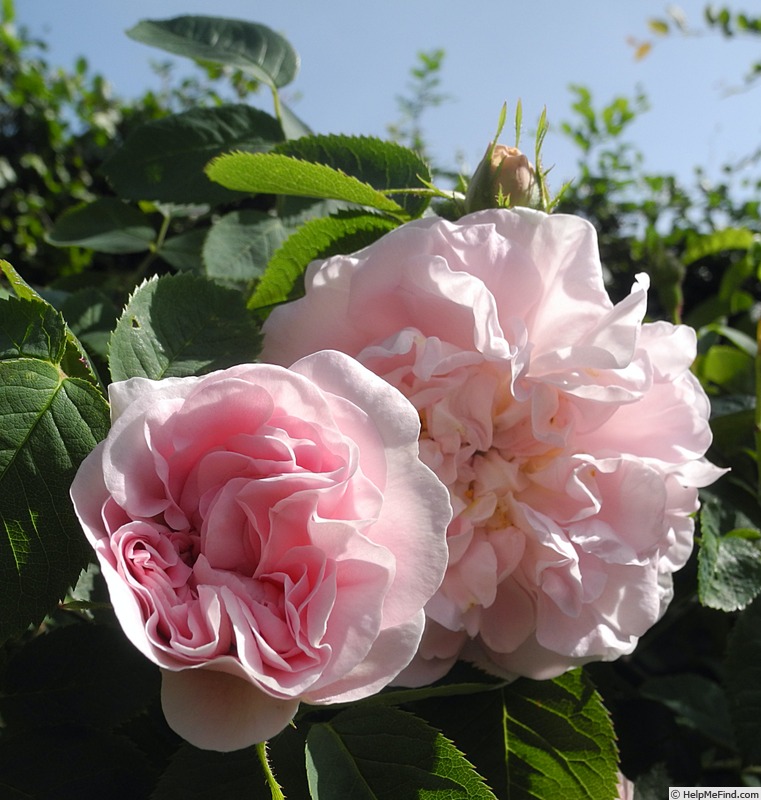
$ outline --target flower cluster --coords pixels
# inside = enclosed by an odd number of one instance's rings
[[[361,252],[312,264],[307,272],[305,298],[274,310],[265,327],[264,359],[287,365],[311,349],[330,347],[350,354],[401,391],[414,405],[422,419],[421,457],[448,488],[455,516],[448,530],[449,563],[442,586],[427,605],[428,626],[417,658],[400,678],[408,684],[423,684],[442,676],[457,658],[466,658],[496,674],[548,678],[590,660],[610,660],[633,650],[639,637],[659,619],[672,595],[671,574],[684,564],[691,550],[697,488],[713,481],[721,473],[703,459],[710,442],[708,399],[689,369],[697,351],[693,330],[663,322],[645,323],[648,276],[639,274],[630,295],[614,306],[605,290],[594,228],[581,218],[523,209],[488,209],[451,222],[432,217],[406,224]]]
[[[104,572],[118,618],[132,643],[163,669],[162,702],[169,724],[193,745],[227,751],[269,738],[289,723],[301,701],[318,704],[360,699],[393,682],[417,686],[437,680],[461,657],[501,676],[553,677],[577,665],[627,654],[663,613],[672,595],[672,576],[691,552],[697,490],[721,474],[703,458],[710,443],[707,398],[689,369],[695,355],[694,331],[664,322],[644,323],[649,279],[640,274],[629,296],[614,305],[605,290],[594,228],[580,218],[524,209],[484,209],[452,223],[433,216],[405,224],[358,253],[330,258],[308,267],[305,298],[275,309],[265,325],[264,364],[243,365],[205,376],[151,381],[139,377],[111,385],[112,429],[83,464],[72,488],[73,503]]]

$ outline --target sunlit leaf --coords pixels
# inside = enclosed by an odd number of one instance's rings
[[[419,718],[397,709],[383,707],[374,709],[371,714],[359,707],[341,713],[330,721],[314,725],[307,736],[307,772],[311,794],[314,800],[414,800],[421,797],[437,800],[495,800],[495,796],[467,760],[450,741]]]
[[[28,625],[38,623],[74,582],[91,554],[74,514],[68,495],[70,484],[81,461],[107,432],[109,422],[108,407],[101,393],[89,382],[63,374],[58,364],[34,358],[18,358],[0,362],[0,556],[0,607],[4,609],[0,625],[0,640],[22,632]]]
[[[370,185],[331,167],[275,153],[244,153],[238,152],[218,157],[207,166],[206,171],[211,179],[231,189],[257,194],[280,194],[319,198],[331,198],[359,204],[396,214],[403,214],[403,210],[397,203],[374,189]]]
[[[285,301],[297,294],[301,278],[307,265],[313,260],[340,253],[351,253],[369,244],[395,227],[395,223],[387,218],[365,213],[325,217],[307,221],[298,228],[273,255],[248,304],[250,308],[261,308]]]
[[[260,340],[257,322],[246,309],[239,292],[221,286],[206,278],[187,273],[146,281],[134,292],[118,323],[111,339],[109,364],[113,380],[123,380],[135,376],[157,379],[202,374],[236,364],[254,360],[259,351]]]
[[[685,265],[689,265],[704,257],[729,250],[746,250],[751,247],[758,235],[745,228],[729,228],[698,236],[691,239],[687,248],[682,257],[682,261]]]

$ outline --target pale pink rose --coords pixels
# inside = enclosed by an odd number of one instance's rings
[[[113,425],[108,436],[83,463],[70,490],[79,519],[98,556],[118,619],[133,644],[162,669],[162,703],[169,725],[195,746],[224,751],[242,748],[278,733],[292,719],[300,700],[315,704],[354,700],[374,693],[390,682],[415,655],[425,625],[424,606],[441,583],[447,557],[445,533],[451,514],[447,491],[418,457],[419,415],[400,393],[341,352],[321,352],[300,361],[290,370],[266,364],[241,365],[204,376],[153,381],[137,377],[109,387]]]
[[[617,800],[634,800],[635,796],[635,784],[627,778],[619,770],[617,788],[618,789]]]
[[[497,674],[547,678],[591,660],[610,660],[633,650],[639,638],[660,618],[672,595],[672,572],[683,566],[691,551],[698,487],[709,484],[722,473],[703,458],[711,440],[708,399],[689,369],[697,349],[693,330],[663,322],[643,324],[649,278],[639,274],[630,295],[614,306],[605,290],[594,228],[581,218],[522,209],[493,209],[467,215],[455,223],[432,217],[408,223],[358,253],[311,264],[306,275],[306,297],[276,309],[266,322],[263,358],[286,365],[313,348],[331,347],[351,354],[404,393],[418,409],[422,422],[421,457],[449,488],[455,515],[448,531],[449,563],[443,585],[426,607],[428,625],[418,656],[400,680],[419,685],[442,676],[459,656]]]

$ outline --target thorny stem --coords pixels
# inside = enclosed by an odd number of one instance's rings
[[[259,760],[265,775],[267,784],[270,790],[272,800],[285,800],[285,796],[275,777],[270,765],[267,753],[266,742],[256,744],[256,749]]]

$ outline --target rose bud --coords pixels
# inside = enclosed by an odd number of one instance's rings
[[[465,201],[466,213],[501,206],[510,207],[519,206],[538,207],[539,193],[534,166],[518,148],[492,143],[487,149],[484,157],[477,168],[469,185]]]

